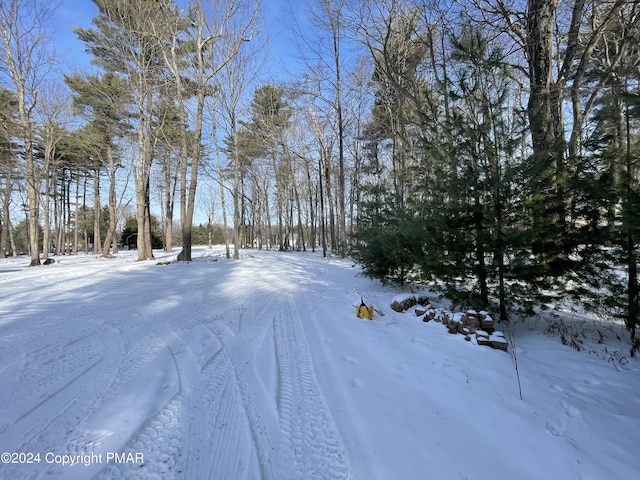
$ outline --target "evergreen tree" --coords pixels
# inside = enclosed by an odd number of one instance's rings
[[[111,251],[111,245],[115,243],[115,233],[117,220],[116,171],[121,167],[117,145],[117,139],[128,133],[129,127],[125,120],[128,116],[127,108],[130,104],[131,98],[131,92],[126,80],[112,72],[107,71],[101,75],[91,75],[84,77],[78,74],[69,75],[65,77],[66,84],[75,92],[73,99],[74,106],[89,122],[91,133],[87,139],[94,139],[91,150],[96,160],[95,181],[99,183],[99,176],[104,169],[109,180],[108,208],[109,214],[109,223],[103,240],[102,255],[108,257]]]
[[[465,303],[481,308],[487,308],[493,299],[497,300],[501,317],[506,318],[508,307],[518,300],[516,293],[510,289],[508,255],[512,260],[517,254],[517,227],[513,223],[517,205],[514,189],[515,172],[520,163],[516,150],[522,136],[523,123],[514,100],[514,82],[501,48],[491,45],[488,38],[478,29],[470,25],[463,25],[461,32],[451,39],[452,46],[447,97],[449,102],[449,114],[446,125],[450,133],[446,138],[453,143],[433,142],[425,147],[435,156],[444,151],[442,165],[457,165],[444,175],[435,175],[431,168],[422,173],[423,178],[431,179],[432,193],[426,197],[423,192],[416,192],[417,197],[427,200],[421,202],[422,217],[431,219],[426,250],[430,252],[421,263],[423,272],[434,275],[447,286],[449,295]]]
[[[286,100],[284,88],[267,84],[256,89],[251,104],[251,117],[249,122],[240,122],[242,127],[238,133],[238,148],[240,152],[239,158],[252,159],[255,166],[255,161],[260,159],[270,164],[276,199],[276,211],[278,222],[277,242],[280,250],[288,249],[291,234],[290,218],[293,207],[292,202],[293,196],[293,172],[286,142],[285,132],[289,128],[292,111]],[[271,228],[271,221],[268,219],[268,228]],[[267,209],[267,217],[271,216]],[[264,195],[269,195],[265,189]]]
[[[120,236],[121,243],[129,248],[134,248],[137,246],[138,226],[137,219],[134,217],[129,217],[125,219],[124,226]],[[151,232],[152,248],[157,249],[163,248],[163,239],[161,226],[161,222],[153,215],[151,217]]]
[[[138,247],[138,260],[145,260],[153,257],[150,234],[150,178],[153,155],[153,115],[156,99],[157,86],[163,78],[161,64],[161,45],[156,36],[157,32],[162,30],[164,12],[169,2],[157,0],[141,0],[133,2],[126,0],[93,0],[99,11],[93,22],[95,28],[86,29],[75,28],[77,35],[87,45],[87,49],[92,53],[94,63],[101,66],[108,72],[113,72],[123,76],[131,87],[134,109],[132,120],[136,129],[137,145],[136,160],[133,170],[135,182],[137,218],[139,224]]]
[[[627,94],[622,97],[624,115],[622,124],[625,141],[621,146],[617,138],[619,117],[609,97],[602,97],[602,107],[594,114],[595,128],[585,145],[587,153],[576,176],[576,187],[581,194],[576,209],[583,220],[582,224],[576,231],[576,252],[580,260],[580,274],[578,286],[572,292],[574,297],[596,310],[604,310],[624,320],[631,334],[631,357],[640,349],[640,345],[636,337],[640,319],[640,291],[638,285],[638,248],[640,241],[640,142],[637,133],[640,128],[640,96]],[[602,208],[614,204],[614,209]],[[610,169],[614,164],[616,169],[615,173]]]

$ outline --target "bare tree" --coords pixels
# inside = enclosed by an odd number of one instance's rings
[[[40,265],[39,224],[41,174],[37,168],[33,150],[34,140],[34,112],[38,99],[38,91],[44,78],[53,65],[53,59],[46,27],[55,9],[55,3],[36,0],[3,0],[0,4],[0,35],[2,39],[2,47],[0,51],[0,71],[5,74],[10,81],[17,101],[17,121],[24,154],[25,177],[27,186],[28,220],[30,235],[29,247],[31,260],[30,266]]]
[[[221,203],[221,212],[222,214],[225,244],[225,252],[226,258],[231,258],[230,249],[230,241],[228,233],[228,225],[227,212],[226,195],[225,193],[226,187],[224,182],[225,178],[225,171],[223,168],[221,158],[222,154],[220,146],[218,142],[218,124],[216,121],[216,114],[214,109],[212,109],[212,136],[214,151],[214,155],[216,159],[214,168],[216,169],[217,174],[215,175],[218,185]],[[207,210],[209,222],[211,226],[213,214],[209,209]],[[235,243],[235,251],[237,251],[239,247],[237,243]],[[237,206],[237,202],[235,200],[233,204]],[[236,183],[234,178],[234,187]],[[234,214],[234,219],[236,218]]]
[[[213,189],[209,188],[206,195],[207,201],[205,208],[205,210],[207,217],[207,243],[208,249],[211,249],[213,245],[213,241],[215,225],[215,218],[217,209],[215,193]],[[228,236],[226,230],[226,225],[223,233],[226,240]],[[229,258],[228,250],[227,252],[227,258]]]
[[[343,51],[342,47],[344,40],[344,19],[347,1],[343,0],[314,0],[314,6],[310,8],[314,22],[328,33],[329,41],[326,47],[329,51],[328,58],[321,60],[327,63],[331,76],[329,82],[331,86],[331,93],[324,91],[322,97],[326,98],[327,103],[334,109],[337,134],[338,154],[337,197],[337,220],[338,226],[336,238],[337,245],[332,245],[333,248],[338,248],[344,256],[346,252],[345,245],[346,237],[345,182],[345,118],[343,106],[344,96],[342,55]],[[324,56],[323,51],[319,53]]]
[[[179,158],[181,127],[176,121],[176,108],[171,85],[163,85],[166,90],[159,102],[156,117],[156,138],[154,151],[160,163],[161,171],[156,177],[159,191],[159,198],[163,220],[163,224],[165,251],[169,253],[173,251],[174,238],[173,225],[176,195],[178,186],[179,166]]]
[[[12,197],[14,177],[16,175],[14,139],[16,132],[16,127],[15,120],[16,116],[15,107],[17,103],[13,94],[8,90],[4,89],[0,89],[0,179],[4,184],[0,192],[2,200],[2,207],[0,215],[0,258],[5,258],[7,254],[10,244],[13,255],[18,256],[12,241],[12,231],[10,209]]]
[[[55,188],[53,181],[55,176],[48,173],[55,169],[59,154],[57,150],[60,142],[66,134],[71,121],[70,99],[68,90],[58,81],[49,81],[43,87],[43,94],[38,106],[37,113],[38,120],[37,135],[43,150],[43,164],[42,168],[45,173],[44,186],[45,199],[42,203],[43,213],[43,259],[47,259],[50,248],[50,209],[51,195]]]
[[[299,18],[293,30],[298,43],[298,49],[306,67],[300,88],[307,94],[314,97],[314,111],[331,113],[332,129],[336,140],[332,144],[337,160],[337,170],[334,174],[333,151],[325,159],[325,181],[330,218],[332,248],[346,254],[347,229],[346,222],[346,152],[346,138],[347,128],[344,107],[345,83],[345,48],[347,0],[309,0],[306,4],[306,18]],[[336,187],[331,186],[335,181]]]
[[[206,99],[212,95],[212,80],[216,75],[238,52],[245,41],[249,39],[254,25],[255,13],[251,15],[249,21],[245,22],[244,12],[248,6],[250,10],[256,13],[260,2],[230,0],[212,3],[209,15],[205,14],[201,0],[194,0],[190,9],[189,18],[174,8],[167,8],[165,21],[155,24],[155,35],[160,44],[164,46],[162,54],[166,68],[170,71],[175,88],[176,99],[178,111],[178,122],[181,126],[180,145],[180,207],[183,247],[178,257],[179,261],[191,261],[192,226],[201,153],[201,144],[203,136],[204,110]],[[190,117],[186,92],[190,92],[195,98],[195,113]],[[187,126],[190,122],[193,126],[193,134],[191,140],[187,134]]]
[[[254,43],[239,51],[225,66],[219,73],[215,79],[216,87],[222,94],[217,97],[217,105],[221,118],[220,124],[214,124],[214,128],[221,127],[229,144],[227,148],[231,163],[232,171],[232,185],[234,233],[233,237],[234,249],[233,259],[238,260],[241,243],[240,207],[241,199],[240,187],[243,170],[242,160],[239,150],[238,119],[241,102],[245,96],[249,87],[255,82],[259,68],[263,63],[263,58],[259,55],[260,51]],[[218,176],[222,183],[222,165],[218,163]],[[222,197],[223,215],[225,207],[224,197]],[[224,188],[221,182],[221,196],[224,195]]]

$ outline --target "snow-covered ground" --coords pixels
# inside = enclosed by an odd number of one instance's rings
[[[343,479],[633,479],[640,473],[640,365],[635,359],[624,365],[568,348],[557,339],[523,327],[517,334],[517,355],[524,400],[520,399],[511,355],[466,341],[462,335],[449,335],[444,325],[390,310],[389,301],[399,292],[362,277],[351,262],[322,258],[319,254],[246,251],[238,262],[221,258],[221,249],[196,248],[193,263],[158,265],[176,256],[157,253],[157,261],[135,262],[134,252],[122,252],[113,260],[91,256],[58,257],[56,264],[28,269],[26,258],[0,260],[0,446],[2,479],[58,478],[63,479]],[[361,294],[383,312],[371,321],[356,319],[354,308]]]

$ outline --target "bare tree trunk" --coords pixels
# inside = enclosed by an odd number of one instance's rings
[[[6,258],[9,244],[9,232],[11,231],[10,210],[9,208],[11,200],[12,186],[12,175],[10,170],[8,167],[5,176],[5,182],[3,195],[2,214],[2,221],[0,235],[0,258]],[[16,249],[12,248],[12,252]]]
[[[140,93],[138,107],[141,118],[137,129],[138,143],[138,156],[134,168],[134,172],[136,196],[136,216],[138,228],[137,239],[137,245],[138,253],[137,260],[142,261],[152,258],[148,249],[147,228],[149,215],[148,211],[149,207],[148,203],[151,163],[151,126],[153,105],[152,92],[148,90],[142,74],[139,74],[138,83],[138,89]]]
[[[144,222],[144,242],[145,254],[147,259],[153,259],[154,257],[153,253],[152,236],[151,212],[150,207],[150,178],[149,178],[146,185],[145,194]]]
[[[83,226],[83,232],[84,250],[86,254],[89,254],[89,236],[87,226],[86,218],[87,206],[86,205],[88,177],[85,174],[83,184],[82,206],[82,210],[84,217],[82,222]],[[78,210],[77,205],[77,200],[76,203],[76,211]]]
[[[267,246],[267,250],[271,249],[273,244],[273,240],[272,223],[270,211],[269,200],[268,189],[265,184],[264,192],[265,210],[267,223],[268,241]]]
[[[236,119],[234,113],[231,120],[232,136],[234,144],[234,167],[233,190],[233,208],[234,238],[234,252],[233,256],[234,260],[239,260],[240,255],[239,251],[241,247],[240,242],[240,222],[239,201],[240,191],[239,193],[240,175],[240,159],[238,153],[238,139]]]
[[[535,170],[542,172],[539,182],[547,188],[543,201],[534,203],[532,215],[535,223],[533,230],[534,234],[533,250],[544,264],[556,258],[563,248],[561,244],[564,236],[564,223],[565,219],[564,202],[561,197],[563,185],[564,146],[561,113],[562,87],[553,80],[553,63],[554,55],[552,43],[556,3],[552,0],[528,0],[527,33],[527,53],[529,65],[530,90],[528,110],[533,147],[533,161],[540,167]],[[551,233],[548,228],[550,206],[553,210],[551,225],[562,230]]]
[[[69,171],[69,177],[68,182],[66,188],[66,203],[65,207],[66,213],[66,225],[65,229],[66,233],[65,246],[65,255],[70,255],[72,252],[72,243],[70,234],[72,231],[72,227],[73,217],[71,205],[71,193],[73,178],[73,172]],[[83,208],[83,210],[86,216],[86,208]],[[76,222],[77,220],[77,209],[76,211]]]
[[[337,242],[335,223],[335,215],[334,200],[332,194],[331,176],[332,176],[331,170],[330,151],[328,150],[323,154],[325,155],[324,168],[326,196],[328,202],[329,212],[329,222],[331,246],[332,251],[336,248]]]
[[[39,231],[39,206],[40,202],[39,193],[39,186],[40,182],[36,170],[32,150],[32,137],[30,120],[26,116],[23,120],[25,128],[28,132],[25,139],[25,154],[27,186],[28,212],[28,226],[30,234],[29,249],[31,259],[30,266],[36,266],[41,264],[40,260]]]
[[[79,230],[77,226],[79,222],[78,215],[78,207],[80,195],[80,173],[79,168],[76,173],[75,192],[75,202],[74,221],[75,225],[73,229],[74,237],[73,244],[71,247],[71,253],[76,255],[78,251],[79,235]],[[86,212],[86,208],[82,210]],[[86,182],[85,187],[86,189]],[[71,230],[71,224],[70,227]]]
[[[51,189],[56,187],[52,185],[51,176],[48,176],[45,182],[45,198],[42,203],[43,215],[43,260],[47,259],[49,255],[51,242],[50,235],[51,237],[50,215],[51,193]]]
[[[223,217],[223,222],[225,245],[225,256],[227,259],[231,258],[229,237],[228,232],[228,224],[226,206],[225,188],[223,180],[224,174],[221,161],[220,159],[221,155],[217,139],[217,125],[214,120],[212,127],[212,135],[217,163],[218,173],[218,183],[220,191],[222,215]],[[235,180],[234,182],[234,232],[237,231],[237,196],[235,193]],[[235,251],[239,250],[237,242],[234,247],[234,259],[237,259]],[[234,149],[238,148],[234,145]]]
[[[316,208],[314,204],[314,194],[312,181],[311,176],[311,171],[310,162],[305,159],[305,165],[307,180],[307,184],[309,199],[310,230],[310,241],[312,252],[315,252],[316,242],[315,214]]]
[[[294,195],[297,209],[298,233],[299,237],[299,241],[302,246],[302,250],[306,252],[306,245],[301,213],[302,211],[300,197],[298,189],[294,181],[293,187],[294,191]]]
[[[16,258],[18,257],[18,252],[16,247],[14,235],[10,220],[8,218],[9,236],[9,240],[13,257]]]
[[[94,188],[94,215],[93,234],[94,242],[93,253],[96,255],[102,255],[101,230],[101,209],[100,184],[100,168],[94,168],[94,183],[93,181]]]
[[[339,233],[337,241],[333,246],[339,250],[340,254],[344,257],[346,253],[346,221],[345,198],[345,180],[344,151],[345,149],[344,144],[345,128],[343,116],[343,99],[341,75],[340,52],[340,47],[341,9],[341,5],[336,12],[332,9],[332,1],[328,1],[326,5],[328,6],[328,13],[331,30],[333,46],[333,56],[335,71],[335,82],[336,94],[335,105],[337,117],[338,129],[338,166],[339,170],[338,175],[338,229]]]
[[[109,226],[105,236],[102,252],[102,257],[110,257],[111,247],[112,244],[118,244],[115,238],[115,234],[117,219],[117,209],[116,186],[116,167],[113,155],[112,147],[110,141],[107,141],[106,149],[106,153],[108,165],[109,187],[108,207],[109,211]]]
[[[632,137],[629,105],[627,103],[624,114],[624,121],[625,141],[624,145],[625,159],[625,177],[624,182],[626,186],[625,198],[622,209],[626,209],[625,216],[627,216],[626,226],[627,232],[626,246],[627,254],[627,313],[625,321],[631,337],[630,356],[635,357],[636,351],[640,351],[640,345],[636,338],[637,330],[640,323],[640,289],[638,279],[638,266],[637,251],[638,241],[635,234],[637,227],[631,219],[634,213],[634,198],[638,195],[634,190],[634,185],[637,189],[638,170],[637,165],[637,156],[633,155],[632,148]],[[629,86],[625,85],[625,91]]]
[[[322,159],[322,155],[320,155],[318,161],[318,168],[319,188],[317,194],[319,193],[320,199],[320,212],[321,234],[321,240],[323,251],[323,257],[327,256],[326,228],[326,223],[324,202],[323,183],[322,178],[323,174]]]
[[[66,177],[67,173],[66,169],[63,169],[59,182],[60,182],[60,188],[58,200],[58,209],[59,213],[58,215],[60,223],[58,229],[58,234],[57,234],[59,241],[56,250],[56,255],[65,255],[66,229],[66,190],[67,186]]]
[[[192,261],[192,231],[193,217],[195,209],[195,200],[197,185],[197,181],[200,158],[200,140],[202,136],[203,114],[205,95],[203,90],[200,90],[197,95],[196,118],[193,152],[188,190],[187,204],[185,209],[181,208],[181,212],[185,212],[185,216],[182,222],[183,249],[178,256],[178,261]]]
[[[47,175],[44,183],[45,185],[45,198],[43,204],[43,259],[47,259],[49,254],[51,241],[50,240],[51,231],[50,224],[50,206],[52,193],[55,189],[55,185],[53,181],[53,175]],[[54,150],[50,136],[46,132],[44,136],[45,149],[44,156],[45,156],[44,167],[44,171],[50,171],[50,168],[55,168],[53,156],[54,154]],[[49,129],[49,125],[45,126],[45,130]]]
[[[173,226],[175,199],[175,195],[177,187],[177,170],[174,174],[172,171],[172,165],[169,157],[163,164],[164,182],[163,198],[164,212],[163,219],[164,223],[165,245],[165,251],[170,254],[173,250]]]
[[[54,198],[54,210],[56,229],[56,242],[55,255],[62,255],[63,250],[64,213],[64,181],[63,179],[59,181],[60,185],[60,190]],[[58,171],[54,172],[56,178],[56,192],[58,187]],[[62,177],[64,178],[64,168]]]

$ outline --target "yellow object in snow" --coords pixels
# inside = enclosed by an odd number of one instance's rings
[[[356,317],[371,320],[373,319],[374,308],[373,305],[369,306],[368,306],[363,302],[362,304],[356,307]]]

